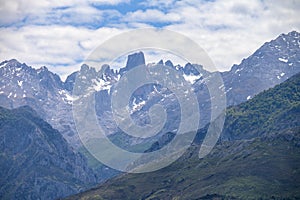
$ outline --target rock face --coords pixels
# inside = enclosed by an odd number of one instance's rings
[[[22,64],[15,60],[11,60],[9,61],[5,61],[1,63],[0,74],[0,105],[10,109],[19,107],[20,106],[28,105],[38,112],[39,116],[41,116],[55,128],[59,130],[70,144],[74,147],[76,147],[80,145],[75,129],[74,123],[72,117],[72,98],[70,92],[64,88],[64,84],[61,80],[59,76],[51,72],[45,67],[36,70],[24,64]],[[67,81],[66,83],[67,88],[73,87]]]
[[[73,89],[73,87],[75,83],[76,77],[78,73],[79,72],[73,72],[72,74],[68,76],[64,83],[64,88],[71,93]]]
[[[142,52],[139,52],[132,54],[128,56],[126,65],[125,67],[120,69],[119,72],[120,75],[123,75],[125,72],[130,70],[134,68],[135,67],[143,65],[145,65],[145,60],[144,53]]]
[[[274,40],[267,42],[252,55],[245,59],[238,65],[234,65],[229,72],[224,72],[223,75],[224,82],[227,93],[227,99],[228,105],[236,105],[249,99],[260,92],[276,85],[280,83],[299,72],[300,72],[300,34],[295,31],[289,32],[291,33],[281,35]]]
[[[143,52],[139,52],[128,56],[127,62],[126,65],[126,69],[130,70],[131,69],[138,66],[143,65],[145,65],[145,60]]]
[[[82,155],[74,152],[60,133],[39,117],[35,111],[27,106],[12,110],[10,110],[0,107],[0,178],[0,195],[1,199],[47,199],[52,200],[76,193],[95,184],[96,180],[95,174],[88,168],[86,160]]]

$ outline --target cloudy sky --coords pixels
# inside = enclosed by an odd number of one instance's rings
[[[193,40],[206,51],[219,70],[227,70],[235,63],[239,63],[244,58],[250,55],[265,42],[274,39],[282,33],[287,33],[293,30],[300,31],[299,9],[300,5],[299,0],[216,0],[147,0],[143,1],[135,0],[42,0],[0,0],[0,60],[7,60],[13,58],[37,68],[44,65],[64,77],[78,68],[84,60],[97,46],[116,35],[133,29],[149,27],[162,28],[179,32]],[[154,55],[145,57],[148,63],[160,60]]]

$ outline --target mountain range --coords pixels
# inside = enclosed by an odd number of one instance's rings
[[[30,67],[15,60],[3,61],[0,65],[0,105],[10,109],[25,105],[32,107],[45,120],[61,132],[70,145],[76,149],[82,146],[77,134],[72,116],[72,90],[78,73],[84,74],[88,73],[95,77],[96,81],[92,84],[97,92],[96,95],[96,106],[97,114],[101,120],[100,122],[103,126],[108,134],[112,134],[118,132],[118,128],[112,119],[110,108],[110,89],[119,79],[121,75],[138,65],[146,65],[144,55],[141,51],[129,56],[125,67],[113,71],[108,65],[103,75],[91,67],[83,64],[79,72],[75,72],[68,76],[65,82],[61,81],[60,77],[44,67],[37,69]],[[299,65],[300,47],[299,49],[300,33],[293,31],[289,33],[281,35],[274,40],[266,43],[252,55],[242,61],[239,65],[235,65],[228,71],[221,73],[224,83],[224,87],[226,94],[228,106],[238,104],[251,98],[262,91],[278,84],[300,71]],[[183,67],[179,65],[174,66],[171,61],[161,61],[158,63],[173,67],[184,76],[187,81],[194,85],[197,94],[204,96],[208,101],[207,91],[203,85],[202,79],[209,77],[212,73],[205,70],[198,72],[192,64],[188,63]],[[134,112],[140,110],[144,107],[150,107],[155,103],[163,102],[167,99],[156,95],[156,97],[150,97],[150,93],[156,88],[143,88],[132,100],[131,105]],[[200,104],[205,118],[201,120],[203,126],[209,122],[209,110],[206,110],[208,102],[204,100]],[[171,131],[175,127],[170,127],[167,131]]]
[[[200,130],[193,144],[185,154],[174,163],[167,167],[154,172],[141,174],[126,174],[111,179],[97,187],[66,199],[139,199],[214,199],[300,199],[300,172],[299,168],[300,158],[300,72],[286,81],[274,87],[259,94],[247,102],[231,107],[227,111],[227,115],[221,139],[209,155],[199,160],[198,154],[202,138],[206,128]]]
[[[66,185],[71,185],[62,192],[53,188],[50,197],[58,197],[78,192],[94,183],[99,182],[116,175],[118,172],[103,165],[93,158],[82,145],[76,129],[72,113],[72,103],[76,98],[73,93],[73,89],[78,79],[84,82],[95,91],[95,108],[99,123],[104,129],[110,140],[117,145],[125,149],[136,152],[155,151],[170,140],[177,129],[179,120],[178,113],[178,102],[173,101],[174,97],[167,91],[156,85],[150,85],[137,89],[128,103],[132,118],[140,125],[144,125],[150,122],[147,113],[154,104],[160,104],[169,110],[170,118],[163,130],[156,136],[146,139],[135,138],[127,135],[120,129],[113,119],[111,108],[111,97],[112,91],[122,76],[137,66],[142,65],[147,68],[151,68],[154,64],[146,64],[143,52],[138,52],[128,56],[126,65],[118,70],[111,69],[108,65],[104,66],[104,72],[97,71],[92,66],[82,65],[80,70],[69,75],[63,82],[58,75],[50,71],[45,67],[35,69],[14,59],[0,63],[0,105],[3,113],[3,127],[8,120],[6,116],[15,116],[21,121],[25,119],[20,112],[31,113],[35,116],[33,121],[29,123],[38,130],[39,126],[35,120],[47,125],[51,131],[63,136],[59,140],[65,150],[52,157],[52,152],[57,150],[46,149],[45,157],[50,160],[60,160],[59,155],[67,155],[72,154],[74,158],[68,161],[60,161],[64,163],[69,162],[72,167],[81,156],[80,152],[88,159],[87,167],[83,157],[80,166],[82,170],[82,176],[74,177],[79,182],[76,186],[66,181]],[[300,72],[300,34],[295,31],[286,34],[282,34],[275,39],[264,44],[250,56],[242,61],[239,65],[233,65],[230,71],[220,72],[224,82],[220,87],[224,90],[227,100],[227,106],[237,105],[246,101],[255,102],[254,97],[259,93],[281,83]],[[264,120],[271,118],[259,118],[264,109],[254,112],[246,113],[247,108],[235,107],[229,111],[225,122],[230,124],[224,130],[221,140],[226,143],[235,145],[236,140],[247,140],[263,134],[265,130],[260,128],[264,127],[268,131],[277,124],[287,123],[285,119],[281,121],[281,115],[275,125],[271,119],[266,125]],[[161,60],[158,64],[173,68],[184,77],[186,81],[190,83],[198,97],[201,116],[200,132],[205,132],[205,128],[210,119],[210,99],[209,92],[204,83],[208,79],[216,73],[205,70],[200,65],[188,63],[184,66],[174,65],[169,59],[165,62]],[[30,161],[16,156],[14,152],[6,155],[10,148],[3,143],[1,152],[5,159],[22,163],[31,167]],[[1,181],[1,190],[4,194],[5,188],[18,188],[12,186],[17,180],[15,175],[8,179]],[[14,129],[16,134],[26,134],[26,137],[38,137],[32,133]],[[0,165],[5,170],[10,170],[15,173],[20,172],[20,167],[9,169],[4,163]],[[41,195],[42,191],[34,188],[32,199]],[[195,143],[201,143],[203,135],[198,133]],[[1,134],[5,138],[11,133],[4,128]],[[248,122],[249,116],[245,114],[252,116],[254,120],[250,129]],[[12,143],[16,145],[18,137],[14,137]],[[66,176],[74,178],[72,170]],[[46,180],[47,175],[41,174],[42,180]],[[44,139],[45,145],[53,140]],[[30,192],[34,185],[28,185]],[[281,134],[282,129],[274,130]],[[51,162],[54,168],[60,168]],[[196,65],[201,69],[200,71],[196,70]],[[16,122],[12,120],[11,127]],[[34,151],[41,151],[37,147]],[[26,177],[22,173],[19,177]],[[244,132],[248,129],[253,132]],[[231,110],[234,115],[229,115]],[[29,181],[24,178],[24,183]],[[7,186],[8,180],[12,181]],[[58,179],[59,185],[62,180]],[[245,119],[239,122],[240,118]],[[54,173],[55,170],[48,173]],[[233,109],[241,109],[237,111]]]

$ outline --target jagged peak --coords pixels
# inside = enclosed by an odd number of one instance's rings
[[[281,34],[281,36],[286,36],[295,38],[299,38],[300,37],[300,33],[294,30],[286,34]]]
[[[286,43],[290,43],[296,40],[299,40],[300,38],[300,33],[296,31],[292,31],[288,33],[283,33],[281,34],[276,38],[275,39],[270,41],[271,42],[267,42],[263,45],[269,44],[267,45],[271,45],[273,42],[277,42],[282,41]]]
[[[84,65],[81,65],[80,71],[85,71],[89,70],[90,67],[86,64],[82,64]]]
[[[9,59],[11,60],[6,60],[0,63],[1,68],[3,66],[9,65],[7,66],[16,67],[21,67],[22,64],[16,59]]]
[[[165,63],[165,65],[170,67],[174,67],[173,63],[169,60],[168,59]]]
[[[142,51],[129,55],[128,56],[126,66],[126,68],[131,68],[141,65],[145,65],[145,60],[144,53]]]
[[[186,62],[186,66],[185,64],[184,68],[191,67],[192,67],[192,64],[188,62],[187,64]]]
[[[48,72],[49,71],[47,67],[45,66],[40,67],[37,71],[38,73],[43,72]]]
[[[11,59],[7,61],[7,63],[14,64],[22,64],[16,59]]]

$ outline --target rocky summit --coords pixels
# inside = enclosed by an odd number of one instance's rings
[[[300,71],[300,33],[293,31],[287,34],[282,34],[275,39],[262,45],[261,47],[250,56],[242,61],[239,65],[233,65],[230,71],[222,73],[222,74],[227,95],[227,99],[228,105],[235,105],[250,99],[260,92],[276,85],[287,79]]]

